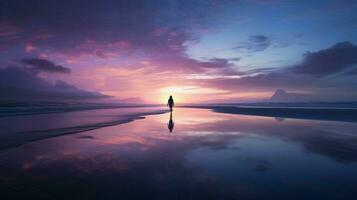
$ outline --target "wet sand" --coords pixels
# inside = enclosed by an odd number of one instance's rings
[[[196,108],[211,109],[216,112],[234,114],[250,115],[263,116],[285,118],[306,119],[315,120],[343,121],[350,122],[357,122],[357,108],[322,108],[300,107],[262,107],[256,106],[252,107],[232,106],[185,106],[191,108]]]
[[[105,127],[83,132],[55,137],[27,143],[17,147],[4,149],[0,154],[0,191],[3,199],[263,199],[353,199],[357,197],[357,144],[357,123],[311,120],[289,119],[221,113],[213,112],[207,109],[176,108],[172,115],[174,126],[171,134],[168,128],[170,113],[151,115],[123,124]]]

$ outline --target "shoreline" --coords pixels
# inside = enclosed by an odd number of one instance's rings
[[[339,108],[296,108],[288,107],[290,108],[282,107],[250,107],[228,106],[184,106],[184,108],[189,108],[210,109],[214,112],[230,114],[234,114],[249,115],[270,117],[289,118],[298,119],[317,120],[332,121],[353,122],[357,122],[357,109]]]
[[[0,146],[0,152],[7,149],[20,146],[28,143],[59,136],[74,134],[82,132],[89,131],[105,127],[114,126],[122,124],[129,123],[133,121],[141,119],[145,119],[145,116],[163,114],[169,111],[164,110],[160,110],[158,111],[140,113],[128,115],[125,115],[126,118],[121,120],[105,122],[98,123],[71,127],[67,127],[54,129],[28,131],[12,133],[7,137],[3,137]],[[13,138],[13,135],[16,135],[16,139]]]
[[[154,107],[156,106],[146,105],[120,105],[115,106],[109,105],[74,105],[76,106],[71,105],[68,105],[64,106],[39,106],[31,107],[23,106],[15,107],[17,106],[9,107],[0,106],[0,118],[3,117],[23,116],[28,115],[39,115],[55,113],[62,113],[69,112],[82,111],[93,110],[108,109],[127,108],[150,107]]]

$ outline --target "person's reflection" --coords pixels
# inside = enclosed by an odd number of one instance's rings
[[[172,110],[170,113],[170,118],[168,123],[167,124],[168,128],[170,132],[171,133],[174,127],[174,122],[172,116]]]

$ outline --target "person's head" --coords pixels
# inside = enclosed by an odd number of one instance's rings
[[[172,99],[172,95],[171,94],[169,98]]]

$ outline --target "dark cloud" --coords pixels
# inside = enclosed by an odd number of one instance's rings
[[[234,92],[238,91],[253,92],[271,91],[272,93],[279,88],[283,88],[289,91],[305,91],[308,96],[313,96],[314,100],[331,101],[336,101],[357,100],[356,83],[352,75],[356,74],[356,68],[354,67],[357,63],[357,46],[349,42],[341,42],[329,48],[305,55],[302,64],[291,67],[279,68],[264,68],[245,71],[238,74],[242,76],[236,78],[228,77],[221,77],[213,79],[199,80],[195,84],[207,87],[213,87]],[[339,72],[344,72],[338,76],[326,76],[336,74]],[[347,94],[345,91],[349,91]]]
[[[271,38],[267,37],[269,36],[261,35],[253,35],[249,37],[247,41],[243,42],[242,42],[238,45],[232,48],[235,50],[241,50],[245,51],[254,52],[262,51],[269,47],[271,44]]]
[[[30,69],[13,66],[0,69],[0,91],[1,95],[0,100],[48,100],[55,101],[70,100],[95,99],[109,97],[96,92],[90,92],[85,90],[79,89],[74,86],[62,81],[57,81],[53,84],[43,79],[38,76],[38,72]]]
[[[230,61],[228,59],[218,58],[213,58],[206,62],[201,62],[201,66],[204,68],[221,68],[229,66],[232,66],[232,64],[228,62]]]
[[[219,4],[216,0],[196,1],[184,1],[170,0],[166,1],[156,0],[140,0],[136,1],[120,0],[112,0],[101,2],[91,0],[84,2],[80,1],[66,2],[56,0],[52,1],[47,1],[35,0],[29,4],[20,0],[0,2],[1,21],[6,22],[6,27],[10,26],[15,28],[20,27],[22,31],[16,32],[18,37],[16,44],[20,42],[32,41],[36,46],[51,49],[61,50],[70,54],[77,53],[81,50],[83,52],[92,53],[102,57],[111,45],[123,42],[131,44],[130,50],[147,50],[152,53],[153,51],[164,52],[181,52],[185,49],[183,43],[187,41],[196,39],[195,35],[192,31],[193,27],[197,29],[202,29],[209,24],[212,25],[210,19],[216,19],[223,7],[233,3],[230,1],[220,1]],[[88,41],[94,41],[94,45],[89,48],[81,48],[81,45]],[[97,48],[101,48],[101,53],[97,53]],[[125,48],[119,45],[114,48]]]
[[[22,59],[18,62],[31,66],[34,69],[40,71],[48,72],[53,73],[70,73],[70,69],[62,66],[61,65],[57,65],[54,63],[48,60],[44,59],[32,58],[28,58],[30,59]]]
[[[315,52],[309,52],[305,54],[302,63],[294,66],[290,70],[295,73],[311,75],[316,76],[325,76],[335,74],[343,71],[353,66],[357,65],[357,46],[349,42],[340,42],[329,48]]]

